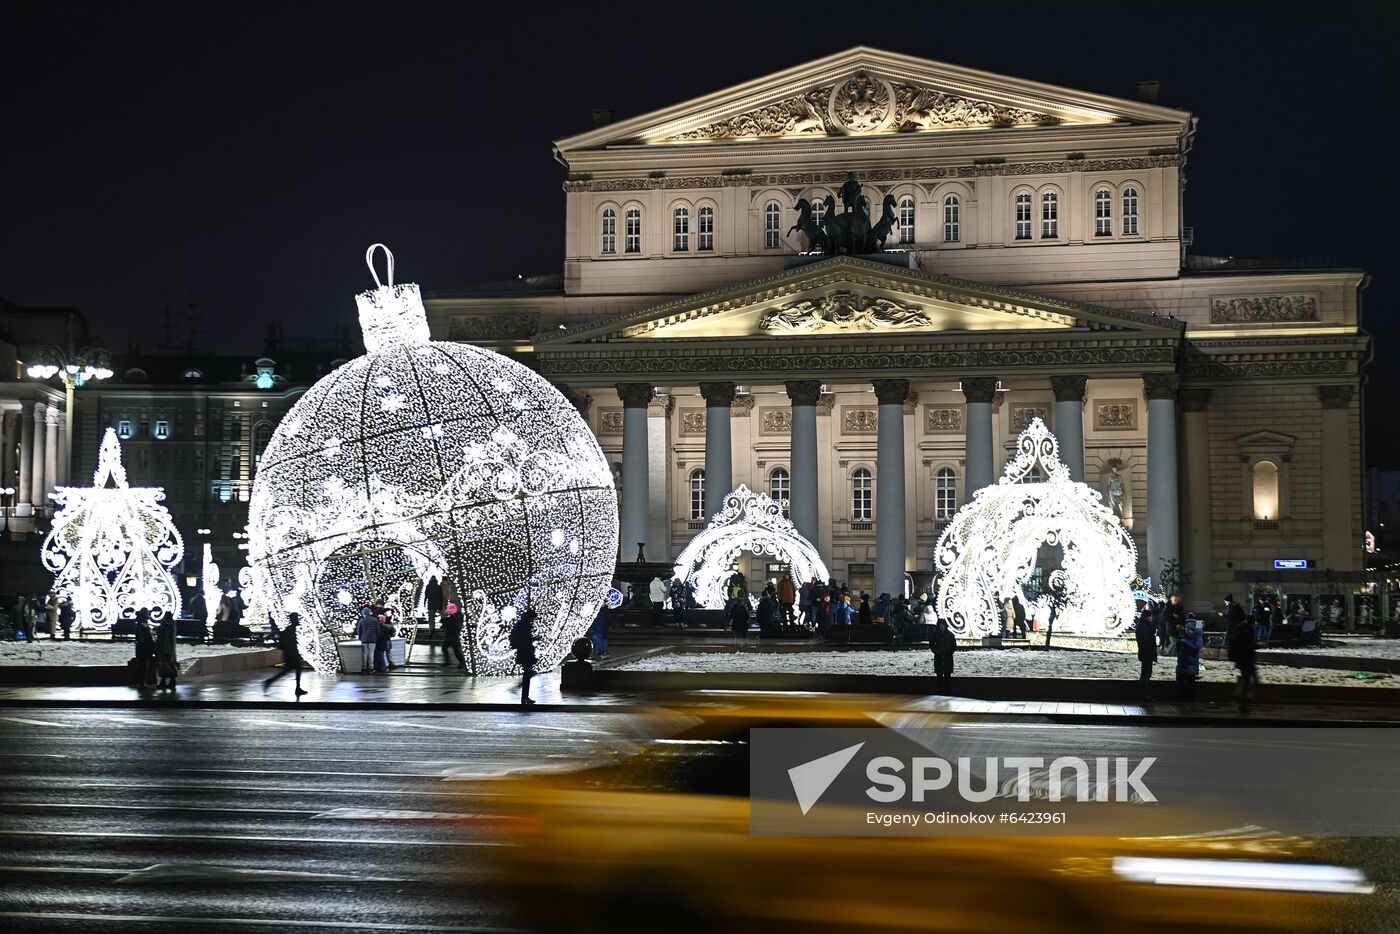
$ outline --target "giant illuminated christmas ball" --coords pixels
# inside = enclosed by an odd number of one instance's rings
[[[340,667],[336,641],[351,636],[361,604],[384,600],[405,618],[422,609],[426,581],[436,576],[465,611],[464,647],[475,672],[505,674],[516,668],[508,637],[512,623],[527,606],[533,607],[539,668],[561,662],[573,640],[585,632],[609,592],[618,544],[617,499],[609,466],[584,420],[560,392],[538,374],[502,355],[467,344],[431,341],[418,285],[394,285],[390,255],[388,283],[356,296],[367,352],[324,377],[308,390],[278,426],[260,461],[250,501],[249,560],[261,600],[276,617],[300,613],[302,652],[323,672]]]

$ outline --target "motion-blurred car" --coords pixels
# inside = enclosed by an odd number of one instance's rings
[[[676,735],[648,742],[638,754],[568,772],[509,777],[492,784],[490,801],[503,810],[513,845],[487,848],[496,883],[523,922],[539,930],[659,932],[742,931],[1000,932],[1344,931],[1366,882],[1358,871],[1328,864],[1327,849],[1315,841],[1264,835],[1143,837],[996,836],[796,837],[750,835],[749,730],[770,727],[845,728],[882,725],[853,704],[801,698],[801,706],[766,704],[687,711],[699,721]]]

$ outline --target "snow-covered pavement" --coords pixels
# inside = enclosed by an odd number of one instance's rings
[[[134,656],[134,647],[132,642],[42,640],[34,642],[0,642],[0,666],[34,665],[39,666],[123,666]],[[189,645],[181,643],[177,648],[177,659],[183,669],[196,658],[253,651],[263,651],[263,647],[239,647],[224,645]]]

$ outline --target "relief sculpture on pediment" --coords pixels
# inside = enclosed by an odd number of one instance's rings
[[[788,303],[764,315],[758,325],[760,331],[782,333],[809,333],[823,331],[865,331],[931,328],[934,322],[917,306],[882,297],[862,296],[848,290],[837,290],[827,295]]]

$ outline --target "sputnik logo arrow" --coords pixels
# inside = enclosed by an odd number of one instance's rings
[[[802,815],[807,814],[863,746],[862,742],[791,768],[788,772]]]

